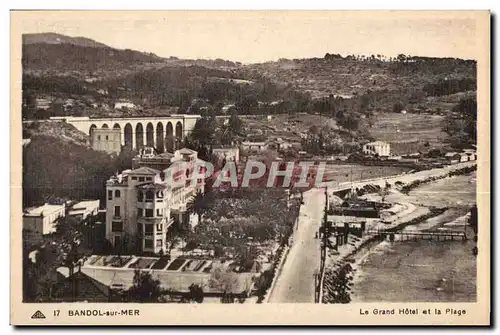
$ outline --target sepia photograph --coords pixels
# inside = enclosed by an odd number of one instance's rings
[[[350,11],[11,11],[11,135],[12,199],[11,222],[11,322],[15,324],[196,324],[210,313],[225,311],[245,323],[288,324],[406,324],[488,324],[490,303],[490,148],[490,34],[489,11]],[[169,321],[161,318],[170,309],[187,311]],[[218,313],[216,324],[233,323]],[[252,313],[269,314],[264,318],[252,318]]]

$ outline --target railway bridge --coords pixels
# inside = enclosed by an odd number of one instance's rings
[[[118,117],[100,117],[96,118],[92,117],[50,117],[51,120],[62,121],[72,125],[79,130],[91,136],[93,130],[105,128],[119,129],[121,133],[121,145],[127,147],[134,149],[138,149],[145,145],[150,146],[169,149],[168,147],[173,144],[173,139],[182,140],[194,128],[196,121],[202,116],[198,115],[174,114],[173,115],[161,116]]]

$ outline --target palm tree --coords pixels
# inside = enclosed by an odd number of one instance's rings
[[[201,191],[202,190],[198,190],[196,194],[191,198],[187,205],[187,208],[190,213],[194,213],[198,215],[198,224],[201,223],[201,218],[203,214],[207,211],[209,207],[208,203],[207,198]]]

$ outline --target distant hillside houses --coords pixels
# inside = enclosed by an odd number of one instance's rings
[[[374,142],[370,142],[363,145],[363,153],[367,155],[371,155],[381,157],[389,157],[390,155],[390,144],[385,142],[380,141],[376,141]]]
[[[457,163],[462,162],[473,161],[477,160],[477,155],[475,150],[473,149],[465,149],[461,152],[449,152],[445,154],[445,158],[451,163]]]
[[[135,104],[128,100],[120,100],[114,103],[114,109],[120,109],[124,108],[131,109],[135,109],[137,106]]]

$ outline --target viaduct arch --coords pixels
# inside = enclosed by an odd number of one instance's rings
[[[107,129],[105,128],[119,129],[121,133],[121,145],[136,150],[146,146],[153,146],[160,152],[168,151],[172,153],[175,147],[175,143],[180,141],[193,129],[196,122],[202,116],[198,115],[175,114],[167,116],[143,117],[111,118],[70,117],[53,117],[50,119],[63,121],[73,125],[76,128],[90,136],[93,129]]]

